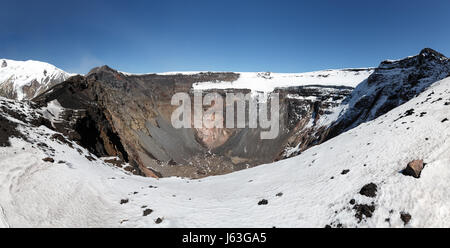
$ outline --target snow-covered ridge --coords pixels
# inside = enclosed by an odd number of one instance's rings
[[[284,73],[262,72],[233,72],[239,74],[239,79],[232,82],[226,81],[204,82],[194,83],[193,88],[198,90],[221,89],[249,89],[258,92],[271,92],[277,88],[282,88],[309,85],[332,86],[345,86],[353,88],[366,79],[374,72],[375,68],[351,68],[347,69],[333,69],[301,73]],[[121,74],[128,76],[139,76],[151,74],[162,75],[192,75],[202,73],[225,73],[222,71],[178,71],[158,73],[148,73],[138,74],[119,71]]]
[[[6,59],[0,59],[0,95],[18,100],[29,99],[46,90],[52,86],[65,80],[74,75],[66,72],[50,64],[43,62],[31,60],[25,61],[18,61]]]
[[[389,60],[383,61],[370,77],[357,86],[349,97],[345,99],[342,105],[343,110],[336,126],[346,126],[345,129],[350,129],[366,121],[374,119],[379,116],[411,99],[425,90],[434,83],[445,78],[450,76],[450,64],[449,59],[442,54],[429,48],[424,48],[418,55],[412,56],[399,60]]]
[[[355,87],[370,76],[374,72],[374,68],[364,68],[362,69],[350,69],[326,70],[303,73],[282,73],[260,72],[239,72],[239,76],[238,80],[231,82],[202,82],[194,84],[193,88],[197,90],[218,89],[228,89],[232,88],[237,89],[249,89],[253,91],[264,92],[271,92],[278,88],[282,88],[309,85],[332,86],[340,86]]]

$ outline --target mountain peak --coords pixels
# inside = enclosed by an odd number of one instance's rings
[[[115,73],[118,72],[107,65],[103,65],[103,66],[96,67],[92,69],[88,72],[87,76],[93,74],[103,72],[111,72]]]
[[[403,68],[409,68],[426,64],[430,62],[430,61],[434,61],[438,63],[445,63],[449,60],[444,55],[430,48],[423,48],[418,55],[406,57],[406,58],[395,60],[386,60],[382,62],[378,68],[384,70],[384,69]]]
[[[48,63],[32,60],[20,61],[5,59],[0,59],[0,96],[19,100],[26,99],[30,99],[45,91],[54,85],[64,81],[72,75]]]
[[[430,48],[425,48],[423,49],[422,49],[419,55],[419,56],[426,57],[433,57],[441,59],[446,59],[447,57],[440,53]]]

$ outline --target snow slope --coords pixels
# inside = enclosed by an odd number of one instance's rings
[[[238,80],[231,82],[202,82],[194,84],[193,88],[198,90],[217,89],[228,89],[232,88],[237,89],[251,89],[252,91],[265,92],[271,92],[275,90],[275,88],[282,88],[307,85],[334,86],[342,86],[355,87],[360,83],[366,79],[373,73],[374,69],[370,68],[365,69],[352,69],[328,70],[304,73],[281,73],[259,72],[241,72]]]
[[[9,94],[11,94],[10,98],[21,100],[24,99],[29,99],[46,90],[55,84],[61,82],[74,75],[63,71],[50,64],[43,62],[30,60],[26,61],[17,61],[5,59],[0,59],[0,87]],[[28,86],[32,86],[34,81],[36,89],[31,90],[28,95],[24,87]],[[15,97],[11,96],[15,95]]]
[[[426,89],[431,85],[436,82],[450,76],[450,60],[443,55],[429,48],[425,48],[417,55],[398,60],[390,60],[382,62],[369,77],[357,86],[353,91],[351,95],[342,102],[340,116],[335,125],[340,129],[348,130],[364,122],[372,120],[381,115],[411,99]]]
[[[450,191],[450,170],[448,153],[450,149],[450,117],[450,77],[434,84],[427,90],[415,98],[372,121],[365,123],[322,144],[309,149],[297,157],[225,175],[196,180],[177,178],[154,179],[135,176],[100,160],[90,161],[86,150],[72,143],[73,148],[50,138],[53,132],[45,127],[35,127],[24,123],[18,128],[30,139],[11,138],[12,147],[0,147],[0,225],[14,227],[87,227],[274,227],[322,227],[326,225],[350,227],[401,227],[406,226],[400,217],[400,213],[409,213],[412,218],[406,227],[450,227]],[[405,176],[399,172],[413,159],[424,159],[426,166],[420,178]],[[358,220],[354,207],[363,205],[374,206],[373,216]],[[372,198],[359,194],[360,189],[369,182],[377,185],[376,196]],[[15,107],[28,116],[34,111],[27,105],[15,103]],[[55,163],[41,161],[46,156],[53,156]],[[39,141],[45,143],[55,151],[38,146]],[[153,209],[149,215],[142,216],[145,209]],[[263,199],[267,199],[268,205],[257,205]],[[12,116],[2,113],[18,123]],[[350,203],[351,199],[355,199],[355,206]],[[6,100],[2,99],[0,103],[4,106]]]

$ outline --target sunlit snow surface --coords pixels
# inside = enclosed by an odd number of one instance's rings
[[[17,99],[20,100],[24,99],[25,96],[23,91],[23,87],[31,84],[35,80],[40,84],[45,86],[48,83],[53,80],[61,82],[75,74],[70,74],[63,71],[50,64],[43,62],[30,60],[26,61],[19,61],[4,59],[0,59],[0,85],[6,83],[13,82],[15,92],[17,93]],[[3,62],[3,60],[6,64],[5,68],[1,66]]]
[[[374,69],[343,69],[339,70],[328,70],[304,73],[268,73],[242,72],[237,80],[232,82],[202,82],[194,84],[193,88],[198,90],[215,89],[227,89],[231,88],[238,89],[251,89],[252,91],[263,92],[271,92],[277,88],[283,88],[295,86],[313,85],[326,86],[342,86],[355,87],[360,83],[366,79],[373,73]]]
[[[441,122],[446,118],[450,118],[450,106],[443,103],[450,101],[450,79],[444,79],[409,102],[370,122],[361,125],[323,144],[316,146],[293,158],[225,175],[196,180],[177,178],[152,179],[131,175],[120,169],[100,160],[90,161],[85,157],[89,152],[74,144],[74,148],[48,139],[52,131],[44,127],[36,128],[20,125],[20,129],[32,143],[16,138],[10,139],[12,147],[0,147],[0,225],[5,227],[224,227],[323,227],[328,224],[339,223],[346,227],[404,227],[399,213],[406,212],[412,216],[409,227],[450,227],[450,179],[450,136],[450,122]],[[424,159],[426,166],[419,179],[402,175],[400,171],[413,159]],[[356,204],[375,204],[375,210],[371,218],[364,218],[360,223],[356,217],[350,199],[355,199]],[[379,187],[375,198],[369,198],[358,193],[363,185],[373,182]],[[40,141],[53,148],[54,152],[42,150],[36,145]],[[395,121],[409,109],[414,109],[414,114]],[[56,163],[49,163],[41,160],[51,154]],[[257,205],[261,199],[269,200],[267,205]],[[154,211],[143,217],[143,211],[148,208]],[[121,199],[129,199],[128,203],[120,204]],[[154,223],[157,218],[164,220],[159,224]],[[23,111],[27,113],[32,111],[25,106]],[[341,174],[342,170],[350,170],[346,175]],[[81,155],[75,148],[82,150]],[[420,118],[421,112],[427,112]]]
[[[194,84],[193,88],[197,90],[224,89],[249,89],[256,92],[271,92],[277,88],[283,88],[297,86],[313,85],[326,86],[340,86],[355,87],[370,76],[374,72],[374,68],[363,68],[361,69],[335,69],[301,73],[283,73],[261,72],[234,72],[240,75],[237,80],[232,82],[219,81],[209,82],[199,82]],[[208,71],[178,71],[171,72],[157,73],[159,75],[175,75],[179,74],[186,75],[191,75],[201,73],[208,73]],[[136,74],[124,72],[119,72],[125,75],[147,75],[145,74]]]

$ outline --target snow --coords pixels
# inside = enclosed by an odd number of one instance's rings
[[[11,82],[13,83],[15,92],[17,93],[17,99],[20,100],[24,99],[25,96],[23,90],[23,86],[28,86],[35,80],[40,84],[45,85],[52,81],[63,81],[71,76],[75,75],[63,71],[50,64],[43,62],[30,60],[24,61],[18,61],[6,59],[0,59],[0,63],[7,62],[5,67],[0,67],[0,85]]]
[[[197,90],[220,89],[227,89],[231,88],[238,89],[250,89],[256,92],[272,92],[277,88],[283,88],[288,87],[309,85],[330,86],[340,86],[355,87],[360,83],[366,79],[373,73],[374,69],[370,68],[365,69],[352,69],[328,70],[304,73],[274,73],[241,72],[239,77],[236,81],[230,82],[202,82],[194,84],[193,88]]]
[[[177,71],[161,72],[157,72],[139,73],[132,73],[121,71],[117,71],[127,76],[139,76],[152,74],[161,75],[176,75],[180,74],[185,75],[192,75],[202,73],[206,73],[211,72],[213,71]]]
[[[255,92],[271,92],[278,88],[308,85],[331,86],[340,86],[355,87],[370,76],[374,72],[374,68],[358,68],[356,69],[335,69],[301,73],[283,73],[261,72],[234,72],[240,75],[239,76],[238,80],[231,82],[225,82],[221,81],[213,82],[200,82],[193,85],[194,90],[224,89],[228,89],[232,88],[237,89],[250,89]],[[210,71],[172,71],[174,72],[152,73],[159,75],[178,75],[176,74],[189,75],[212,72]],[[136,75],[145,75],[150,73],[142,74],[138,74],[123,72],[119,72],[127,76]]]
[[[64,109],[56,99],[54,100],[49,102],[46,107],[42,108],[40,112],[46,119],[50,120],[52,124],[61,121],[60,116],[60,115],[64,110]]]
[[[408,212],[413,217],[407,227],[449,227],[450,183],[450,159],[448,155],[450,148],[450,122],[440,122],[445,118],[450,118],[450,106],[444,105],[450,92],[450,77],[434,84],[427,90],[407,103],[372,121],[365,123],[322,144],[311,148],[296,157],[221,176],[210,177],[198,180],[179,178],[154,179],[135,176],[100,160],[90,161],[85,157],[89,152],[75,144],[73,148],[48,138],[54,132],[44,127],[38,128],[22,125],[19,130],[28,132],[28,137],[33,143],[44,142],[53,148],[54,152],[39,149],[35,144],[16,138],[11,138],[12,147],[0,147],[0,224],[4,227],[203,227],[322,227],[328,224],[341,224],[345,227],[404,227],[400,217],[401,212]],[[413,159],[423,159],[427,164],[419,179],[402,175],[400,171]],[[350,203],[351,198],[358,204],[375,204],[375,210],[371,218],[364,218],[360,223],[355,216],[355,211]],[[359,189],[370,182],[378,186],[376,197],[370,198],[359,194]],[[396,120],[410,109],[414,109],[415,114]],[[56,163],[43,162],[42,158],[52,155]],[[154,210],[149,216],[143,216],[143,211],[147,208]],[[267,205],[256,204],[263,199],[269,200]],[[154,222],[157,218],[163,218],[161,225]],[[129,199],[128,203],[120,204],[121,199]],[[341,174],[342,170],[350,170],[346,175]],[[418,117],[421,112],[427,112],[423,117]],[[59,159],[67,162],[58,164]],[[426,101],[431,92],[435,93]],[[444,100],[434,102],[440,97]],[[281,192],[282,196],[275,196]]]

